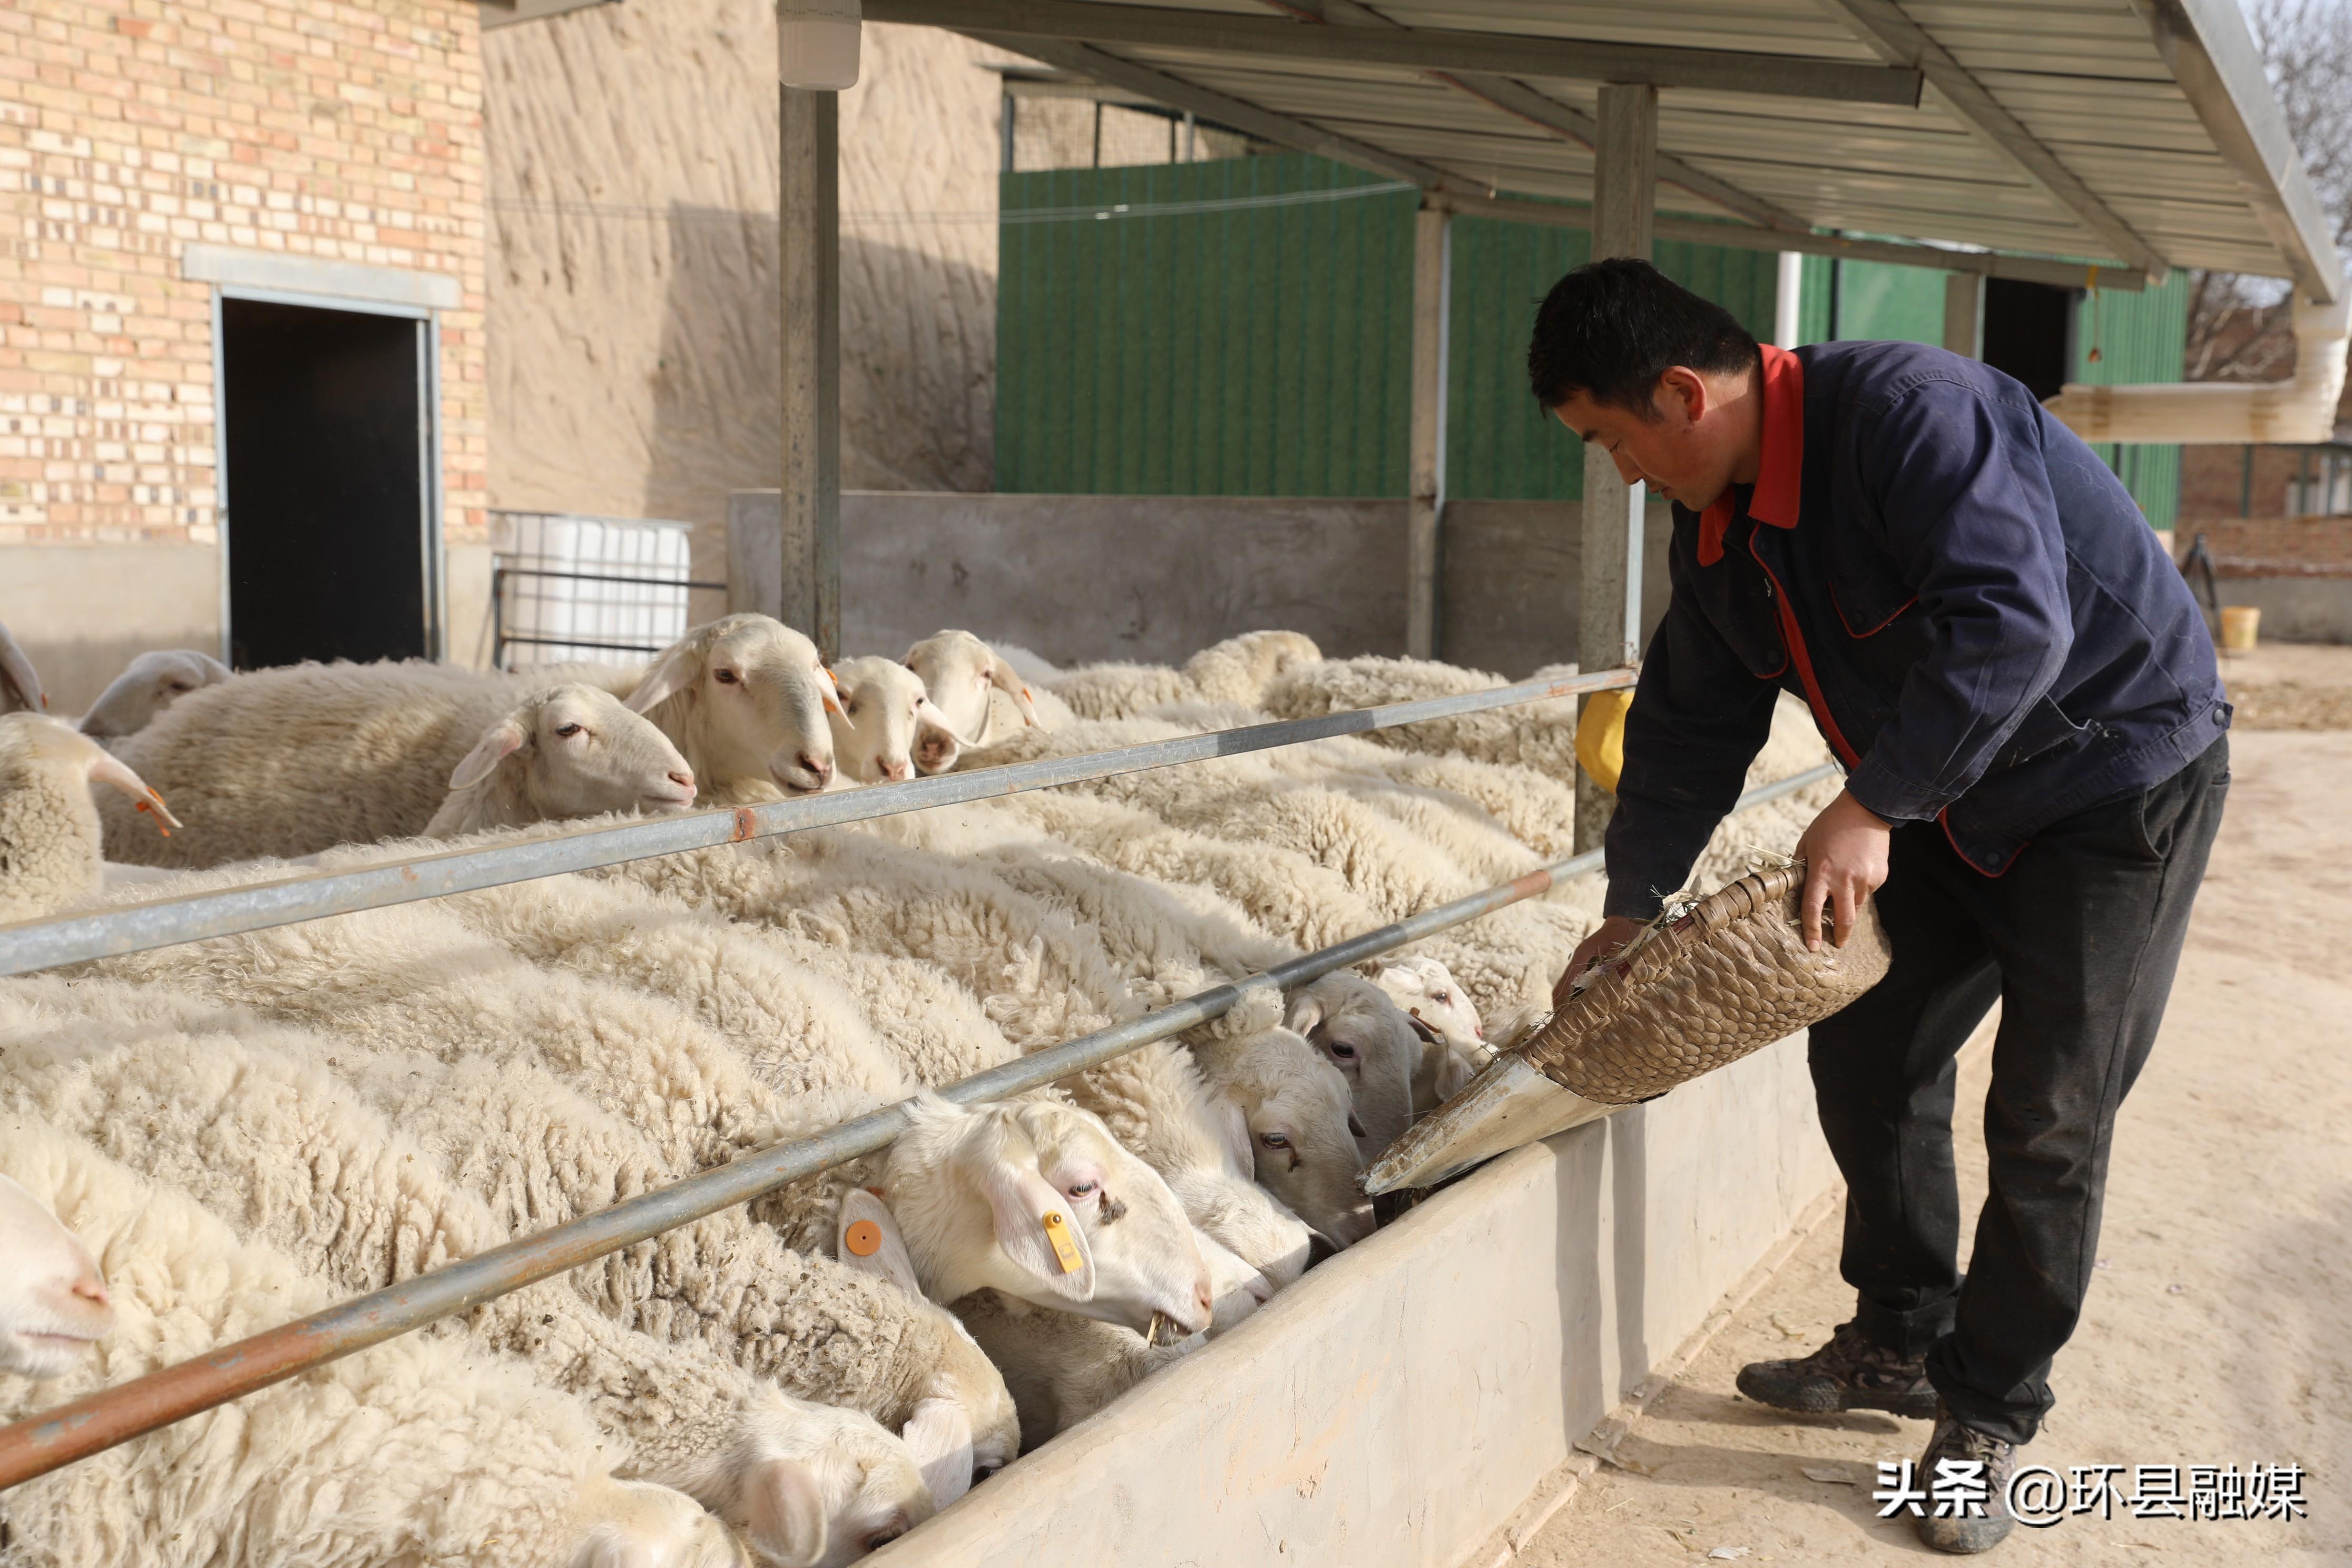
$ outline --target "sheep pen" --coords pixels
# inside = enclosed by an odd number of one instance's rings
[[[865,821],[95,961],[58,976],[0,981],[0,1106],[53,1127],[342,1289],[366,1289],[843,1121],[1524,875],[1568,853],[1574,705],[1551,703]],[[699,1499],[765,1562],[793,1561],[814,1508],[836,1561],[858,1554],[1172,1361],[1373,1227],[1349,1181],[1438,1081],[1409,1009],[1372,981],[1345,975],[1283,1003],[1268,997],[1011,1103],[928,1166],[876,1155],[477,1310],[462,1342],[574,1399],[622,1457],[614,1472]],[[967,710],[1020,690],[1021,718],[960,730],[938,765],[964,771],[1419,695],[1499,685],[1494,677],[1410,661],[1325,661],[1304,637],[1265,632],[1205,650],[1178,670],[1124,665],[1016,678],[975,638],[951,644]],[[844,775],[906,776],[905,735],[861,763],[859,713],[835,714],[831,678],[746,758],[676,706],[710,668],[700,654],[665,678],[583,674],[564,694],[498,680],[436,696],[431,774],[471,791],[584,713],[642,730],[650,784],[731,775],[831,725]],[[1571,948],[1599,920],[1599,880],[1590,875],[1397,951],[1423,987],[1458,986],[1458,1013],[1496,1044],[1543,1005]],[[624,795],[549,806],[516,782],[502,811],[458,811],[408,758],[395,816],[351,813],[341,838],[439,830],[444,850],[518,842],[532,819],[628,804]],[[1097,1299],[1072,1299],[1055,1270],[955,1194],[983,1190],[971,1159],[1013,1188],[1073,1206]],[[413,838],[326,845],[249,792],[199,797],[249,816],[222,838],[243,851],[355,869],[417,851]],[[1742,812],[1717,830],[1698,875],[1721,880],[1756,848],[1785,849],[1834,783]],[[45,868],[98,905],[238,886],[289,868],[248,858],[121,890]],[[125,754],[184,757],[241,677],[174,702]],[[176,1100],[212,1107],[216,1124],[308,1128],[281,1152],[115,1110]],[[1757,772],[1776,780],[1826,760],[1784,711]],[[845,670],[841,693],[890,691],[894,722],[917,711],[898,664]],[[1366,1099],[1342,1054],[1378,1038],[1382,1088]],[[53,804],[76,845],[98,863],[96,822]],[[857,1249],[877,1230],[909,1261],[894,1274]],[[690,1421],[649,1400],[656,1386],[692,1391]],[[837,1412],[822,1442],[778,1436],[823,1426],[790,1401]],[[375,1215],[350,1237],[320,1231],[324,1213]],[[1339,996],[1368,1022],[1334,1033]]]

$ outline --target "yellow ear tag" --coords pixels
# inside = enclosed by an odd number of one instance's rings
[[[1063,1273],[1067,1274],[1078,1272],[1085,1263],[1067,1220],[1060,1211],[1048,1211],[1043,1217],[1043,1225]]]
[[[858,1220],[848,1226],[844,1235],[845,1244],[851,1254],[859,1258],[870,1258],[878,1251],[882,1242],[882,1235],[879,1226],[869,1220]]]

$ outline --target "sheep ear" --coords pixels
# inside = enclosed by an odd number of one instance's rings
[[[449,779],[450,789],[468,788],[486,779],[505,758],[521,749],[528,740],[528,734],[520,721],[510,718],[494,726],[485,733],[475,748],[457,765]]]
[[[1220,1089],[1211,1096],[1208,1103],[1212,1120],[1240,1173],[1247,1177],[1255,1171],[1255,1148],[1245,1110],[1229,1090]]]
[[[1325,1012],[1321,999],[1310,994],[1301,993],[1292,997],[1286,1006],[1283,1026],[1302,1036],[1310,1036],[1324,1019]]]
[[[1091,1300],[1095,1288],[1095,1271],[1086,1234],[1074,1218],[1073,1205],[1033,1168],[1003,1157],[992,1162],[984,1178],[998,1244],[1015,1265],[1055,1293],[1076,1302]],[[1066,1269],[1046,1224],[1049,1216],[1059,1220],[1058,1229],[1074,1250],[1077,1267]]]
[[[740,1495],[745,1527],[751,1542],[768,1561],[798,1568],[812,1568],[824,1557],[827,1542],[827,1518],[822,1485],[812,1468],[789,1458],[776,1458],[758,1462],[743,1475]]]
[[[844,698],[836,677],[830,668],[821,664],[817,667],[819,679],[818,682],[821,705],[827,713],[846,717]]]
[[[852,1188],[844,1194],[838,1217],[835,1257],[851,1268],[886,1280],[919,1300],[924,1298],[910,1256],[892,1215],[883,1200],[863,1188]]]
[[[703,661],[701,648],[681,642],[664,652],[652,665],[625,700],[625,706],[642,715],[664,700],[692,687],[701,672]]]
[[[1419,1037],[1425,1043],[1437,1044],[1441,1037],[1427,1023],[1423,1021],[1416,1011],[1406,1009],[1405,1013],[1406,1020]]]
[[[937,705],[927,700],[917,707],[915,716],[919,729],[927,726],[938,731],[963,749],[972,749],[976,743],[957,731],[941,713]]]
[[[47,710],[47,701],[37,671],[28,658],[4,627],[0,627],[0,683],[14,689],[25,707],[37,712]]]
[[[129,797],[155,817],[160,828],[167,834],[181,827],[182,824],[168,809],[159,793],[149,787],[125,762],[90,742],[95,755],[91,761],[88,776],[91,781],[108,784]]]
[[[1002,657],[992,657],[992,683],[1013,700],[1022,713],[1027,726],[1043,727],[1030,692],[1016,672]]]
[[[944,1509],[971,1489],[973,1467],[973,1435],[969,1414],[959,1401],[943,1396],[920,1399],[900,1435],[908,1446],[938,1509]]]

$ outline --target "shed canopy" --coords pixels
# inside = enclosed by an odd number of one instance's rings
[[[1465,211],[1509,195],[1591,200],[1594,93],[1603,81],[1657,85],[1661,233],[1675,216],[1736,220],[1749,232],[1729,242],[1807,250],[1828,230],[2030,257],[2074,258],[2156,278],[2179,266],[2289,278],[2315,300],[2335,298],[2342,268],[2326,220],[2233,0],[863,0],[867,19],[939,25],[1267,139],[1406,179]]]

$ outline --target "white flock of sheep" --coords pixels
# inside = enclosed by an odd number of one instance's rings
[[[0,1415],[10,1420],[886,1104],[914,1099],[913,1126],[886,1153],[698,1222],[23,1485],[2,1500],[13,1564],[806,1564],[852,1561],[1234,1323],[1375,1224],[1356,1181],[1365,1163],[1541,1013],[1555,970],[1599,915],[1591,878],[1015,1100],[962,1110],[923,1091],[1562,858],[1572,816],[1572,704],[1553,702],[727,847],[90,963],[0,984]],[[1411,660],[1328,660],[1295,633],[1238,637],[1174,668],[1111,664],[1067,671],[952,630],[893,658],[822,663],[809,639],[765,617],[737,615],[696,629],[646,666],[487,675],[426,664],[305,666],[233,675],[200,655],[143,655],[78,727],[42,716],[38,675],[0,630],[0,921],[398,858],[422,838],[488,845],[549,820],[761,800],[1494,685],[1496,677]],[[1812,790],[1727,823],[1699,874],[1720,880],[1755,844],[1783,848],[1820,801]],[[1758,783],[1822,760],[1800,710],[1758,763]]]

